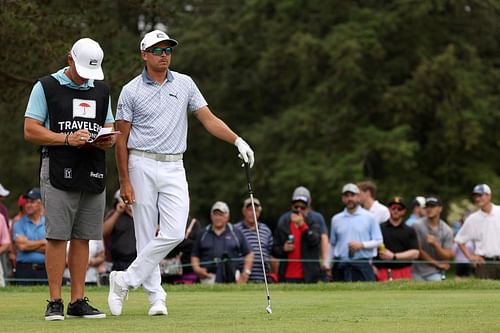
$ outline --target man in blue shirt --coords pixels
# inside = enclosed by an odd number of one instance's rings
[[[219,201],[212,206],[211,213],[212,224],[206,227],[197,240],[192,251],[191,261],[193,270],[198,276],[202,282],[206,281],[211,283],[215,282],[219,283],[228,282],[246,283],[251,272],[254,256],[243,234],[239,229],[232,226],[229,222],[229,208],[226,203]],[[240,266],[241,260],[244,264],[238,279],[235,275],[237,267]]]
[[[349,183],[344,186],[342,190],[342,201],[346,207],[343,211],[333,216],[331,223],[331,232],[330,243],[333,249],[334,265],[332,269],[333,281],[375,281],[375,277],[374,272],[370,264],[370,260],[376,255],[376,250],[383,240],[379,224],[375,219],[373,215],[360,206],[359,196],[360,190],[355,184]]]
[[[45,238],[45,216],[42,215],[43,211],[43,207],[39,188],[34,188],[24,195],[26,200],[25,209],[26,215],[17,222],[13,227],[13,239],[17,248],[16,259],[16,267],[15,278],[20,280],[19,284],[25,285],[36,284],[47,284],[47,273],[45,267],[45,248],[47,242]]]

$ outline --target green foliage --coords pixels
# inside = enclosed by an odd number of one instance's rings
[[[13,209],[15,196],[37,183],[38,158],[35,147],[24,142],[22,136],[23,117],[32,84],[37,78],[65,66],[65,54],[75,40],[84,36],[96,38],[105,50],[104,70],[115,104],[122,86],[142,70],[138,49],[141,33],[161,26],[181,42],[172,58],[172,69],[192,75],[209,103],[210,108],[255,148],[257,162],[254,169],[255,195],[263,201],[265,219],[272,223],[288,206],[293,187],[303,184],[311,189],[315,207],[328,217],[340,209],[339,190],[343,183],[370,178],[377,182],[381,201],[395,194],[411,196],[436,192],[448,202],[466,197],[475,183],[486,182],[499,189],[500,99],[500,2],[493,0],[386,1],[254,0],[219,1],[215,0],[171,1],[154,0],[69,2],[60,0],[28,1],[3,0],[0,15],[0,41],[3,46],[0,68],[1,85],[0,114],[4,121],[0,125],[0,182],[14,192],[6,201]],[[189,147],[185,159],[190,184],[192,215],[205,218],[214,200],[226,200],[233,209],[233,220],[238,219],[240,203],[247,194],[245,177],[237,159],[235,148],[211,137],[193,117],[190,124]],[[118,185],[112,151],[108,163],[109,172],[108,191],[112,194]]]

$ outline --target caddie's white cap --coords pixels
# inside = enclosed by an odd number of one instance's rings
[[[472,193],[475,194],[491,194],[491,188],[486,184],[477,184],[473,189]]]
[[[85,79],[102,80],[105,78],[101,67],[104,55],[103,50],[97,42],[89,38],[82,38],[75,42],[71,50],[71,55],[75,63],[76,70],[79,76]]]
[[[215,212],[214,211],[218,210],[224,213],[229,213],[229,209],[228,205],[224,202],[220,201],[216,201],[218,202],[215,202],[211,209],[211,213]]]
[[[140,44],[140,50],[143,51],[156,44],[163,41],[168,41],[170,44],[170,46],[174,47],[179,43],[174,39],[170,38],[166,33],[160,30],[155,30],[146,34],[142,40]]]

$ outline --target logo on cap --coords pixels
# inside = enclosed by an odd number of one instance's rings
[[[162,33],[157,33],[156,37],[157,35],[157,38],[165,38],[165,35]]]
[[[98,60],[96,59],[92,59],[89,61],[89,65],[96,66],[98,64]]]

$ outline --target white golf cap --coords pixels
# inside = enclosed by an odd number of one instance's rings
[[[85,79],[102,80],[105,78],[101,67],[104,55],[103,50],[97,42],[89,38],[83,38],[75,42],[71,50],[71,55],[75,63],[76,70],[79,76]]]
[[[342,189],[342,194],[349,192],[353,193],[354,194],[359,194],[360,192],[358,186],[352,183],[347,183],[349,184],[344,185]]]
[[[155,30],[146,34],[142,40],[140,44],[140,50],[143,51],[156,44],[163,41],[168,41],[173,48],[175,46],[179,43],[174,39],[170,38],[166,33],[160,30]]]
[[[4,188],[2,184],[0,184],[0,196],[5,197],[9,195],[10,193],[10,191]]]
[[[491,194],[491,188],[486,184],[477,184],[473,189],[472,193],[475,194]]]
[[[229,209],[228,205],[224,202],[220,201],[216,201],[218,202],[215,202],[211,209],[211,213],[215,212],[214,211],[218,210],[224,213],[229,213]]]

